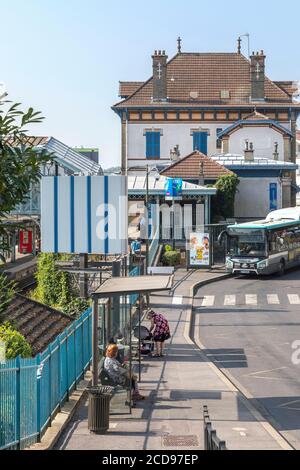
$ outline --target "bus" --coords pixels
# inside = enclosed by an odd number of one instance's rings
[[[225,232],[219,236],[221,241],[224,234],[226,235],[227,244],[226,270],[233,274],[244,274],[267,275],[272,274],[277,272],[283,274],[286,269],[300,265],[300,208],[289,208],[271,212],[266,219],[252,222],[232,225],[228,226]]]

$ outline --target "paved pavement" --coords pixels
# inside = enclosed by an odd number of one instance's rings
[[[292,355],[296,351],[292,348],[293,342],[300,339],[300,313],[299,308],[300,270],[292,270],[283,277],[275,276],[264,278],[239,277],[225,280],[220,283],[206,286],[199,290],[195,302],[195,313],[196,329],[200,330],[200,340],[208,357],[231,378],[242,386],[257,402],[267,417],[295,448],[300,449],[300,365],[293,364]]]
[[[175,277],[175,291],[170,295],[166,294],[151,296],[152,307],[167,315],[170,322],[172,338],[168,345],[165,358],[159,359],[151,358],[144,360],[141,390],[148,398],[134,409],[132,415],[123,415],[111,416],[111,425],[108,433],[102,436],[90,435],[87,426],[87,402],[80,407],[56,445],[56,449],[102,449],[106,450],[121,449],[176,450],[188,449],[193,450],[203,448],[203,433],[202,410],[203,405],[208,405],[211,417],[220,438],[226,440],[229,449],[281,449],[285,447],[284,443],[266,422],[259,422],[260,417],[248,403],[218,370],[203,355],[187,335],[191,314],[189,293],[191,284],[223,274],[221,273],[199,271],[187,273],[184,269],[177,271]],[[221,286],[220,282],[214,286]]]

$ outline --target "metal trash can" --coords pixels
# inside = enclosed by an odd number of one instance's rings
[[[104,434],[109,428],[109,420],[110,402],[112,395],[113,387],[107,386],[99,386],[95,387],[88,387],[89,396],[88,417],[88,428],[90,432],[98,434]]]

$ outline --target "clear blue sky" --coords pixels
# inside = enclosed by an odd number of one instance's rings
[[[267,0],[254,0],[247,2],[240,0],[205,2],[201,0],[154,0],[147,2],[140,0],[110,0],[0,0],[1,24],[0,61],[0,82],[5,82],[10,98],[42,111],[47,120],[37,128],[37,134],[52,135],[70,145],[99,146],[103,167],[119,164],[120,152],[120,132],[119,119],[110,108],[118,99],[118,80],[146,80],[151,74],[151,55],[154,49],[165,49],[171,58],[176,52],[176,40],[179,33],[183,40],[183,51],[235,51],[237,36],[248,31],[251,35],[251,50],[265,49],[267,56],[267,72],[270,78],[276,80],[300,80],[299,34],[300,0],[293,0],[283,3]]]

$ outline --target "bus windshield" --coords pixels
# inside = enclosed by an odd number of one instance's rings
[[[245,229],[231,229],[228,231],[229,239],[228,237],[229,247],[229,253],[231,256],[254,257],[262,257],[266,256],[266,242],[265,233],[263,230]]]

